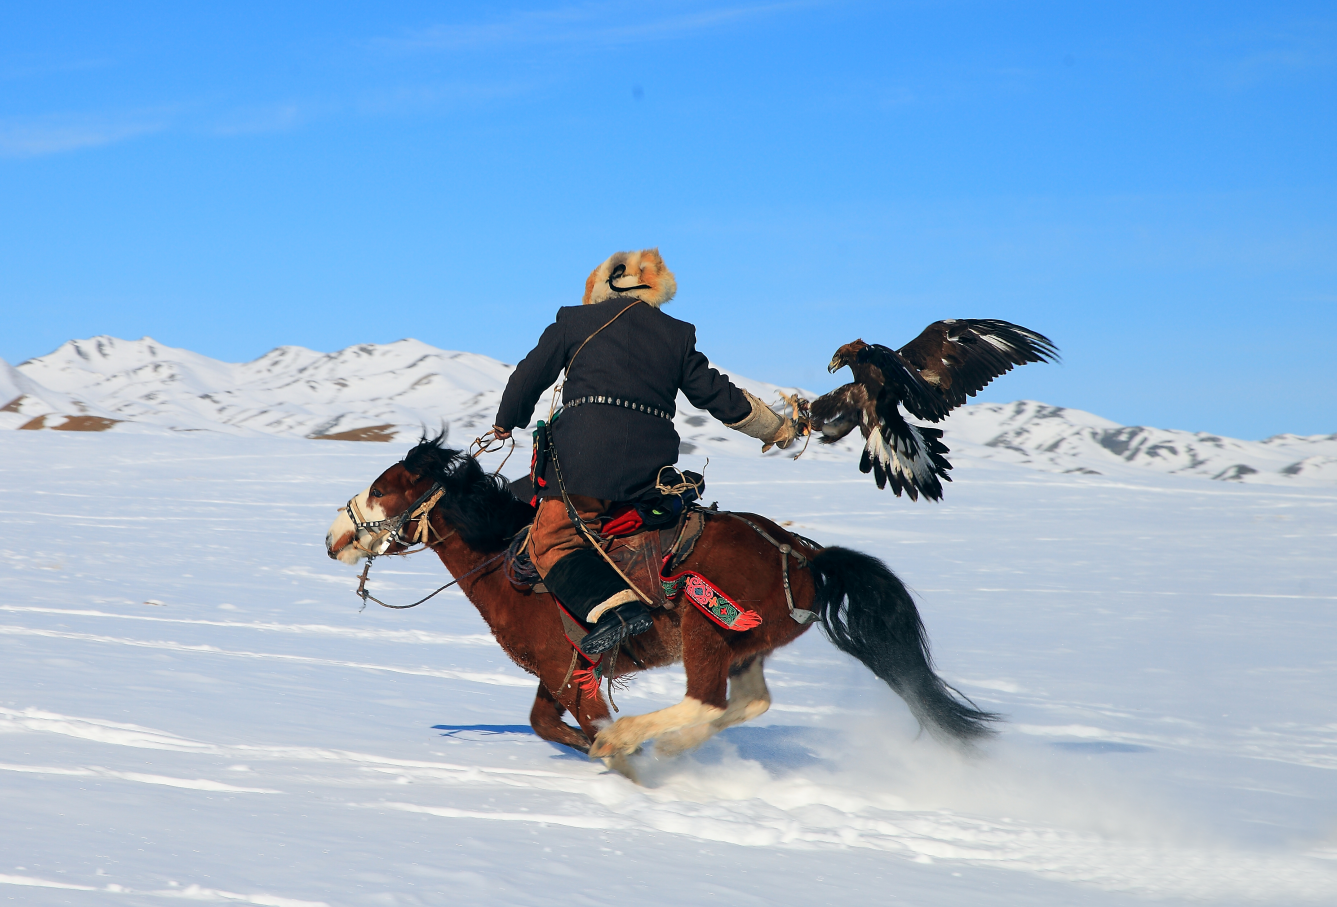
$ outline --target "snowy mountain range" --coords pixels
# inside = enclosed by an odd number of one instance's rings
[[[1283,434],[1255,442],[1202,433],[1122,425],[1086,412],[1026,400],[1007,404],[979,404],[962,407],[945,423],[950,447],[960,447],[963,440],[997,451],[1006,451],[1035,466],[1067,472],[1102,474],[1125,464],[1169,473],[1188,474],[1229,481],[1266,481],[1302,479],[1337,482],[1337,434],[1306,436]]]
[[[442,350],[415,340],[353,346],[328,355],[294,346],[279,347],[249,363],[227,363],[145,338],[133,341],[102,336],[67,342],[53,352],[12,367],[0,360],[0,429],[133,432],[198,431],[291,436],[322,440],[407,442],[445,425],[458,444],[489,428],[512,366],[482,355]],[[1121,425],[1078,410],[1021,400],[1011,404],[980,404],[964,407],[943,424],[954,455],[1007,459],[1048,471],[1105,474],[1133,467],[1241,482],[1337,482],[1337,434],[1314,436],[1281,435],[1255,442],[1190,432]],[[756,453],[755,441],[730,431],[680,398],[675,422],[686,454]],[[811,444],[805,458],[855,458],[861,445],[850,438],[834,446]],[[767,401],[793,391],[726,372],[735,381]],[[546,413],[547,396],[537,409]]]

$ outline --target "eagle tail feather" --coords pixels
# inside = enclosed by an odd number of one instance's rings
[[[940,429],[901,422],[900,425],[883,424],[879,429],[870,433],[861,458],[860,469],[865,473],[872,471],[880,490],[889,483],[898,498],[904,490],[914,502],[921,492],[928,500],[940,500],[942,496],[941,479],[951,480],[948,472],[952,467],[945,457],[949,450],[941,441],[944,432]]]

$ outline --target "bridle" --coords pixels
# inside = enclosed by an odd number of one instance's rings
[[[441,536],[430,523],[431,513],[445,493],[445,487],[436,480],[417,500],[398,516],[373,521],[365,519],[358,507],[355,495],[342,509],[354,525],[352,545],[367,556],[356,592],[365,607],[368,600],[387,608],[400,610],[416,607],[448,588],[490,566],[505,555],[505,550],[491,557],[412,604],[404,605],[388,604],[371,595],[366,586],[374,558],[385,554],[384,548],[396,543],[404,546],[405,550],[394,552],[394,556],[403,556],[437,546],[457,533],[456,527]],[[503,442],[490,430],[471,442],[469,455],[476,458],[482,454],[499,450]],[[492,475],[497,476],[515,448],[515,440],[510,438],[510,450]],[[364,531],[372,534],[371,548],[364,546],[357,537]],[[403,535],[404,527],[416,521],[417,525],[411,536]],[[414,544],[422,546],[414,550]]]
[[[416,607],[466,578],[493,564],[505,555],[504,551],[484,561],[469,571],[445,584],[417,601],[407,605],[395,605],[384,602],[372,595],[366,588],[370,568],[375,557],[385,554],[364,547],[356,538],[362,529],[374,533],[373,547],[379,547],[382,539],[405,546],[406,551],[394,552],[396,556],[411,554],[439,544],[457,533],[455,528],[441,536],[430,523],[430,514],[445,492],[440,482],[435,483],[399,516],[375,521],[363,519],[354,497],[343,509],[353,522],[355,529],[352,544],[368,556],[355,593],[362,599],[364,609],[370,600],[384,607],[399,610]],[[418,524],[411,537],[405,537],[402,533],[405,526],[415,520]],[[421,548],[413,549],[413,544],[421,544]],[[434,541],[429,539],[429,534],[436,537]]]
[[[361,512],[354,495],[342,509],[355,526],[351,544],[370,559],[385,553],[384,549],[396,543],[410,549],[416,544],[420,544],[425,548],[444,540],[454,533],[453,529],[445,536],[440,536],[430,524],[430,514],[446,491],[439,481],[435,483],[403,512],[397,516],[374,521],[366,519]],[[416,521],[417,525],[411,536],[406,537],[403,533],[405,526]],[[361,542],[359,537],[364,532],[373,536],[369,548]],[[435,535],[437,539],[429,544],[429,535]],[[413,553],[408,549],[397,554]]]

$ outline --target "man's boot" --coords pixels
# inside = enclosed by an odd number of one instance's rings
[[[581,548],[564,555],[547,573],[543,582],[571,615],[591,628],[579,646],[586,655],[595,656],[618,646],[624,638],[644,633],[652,628],[653,622],[650,612],[612,567],[593,548]]]

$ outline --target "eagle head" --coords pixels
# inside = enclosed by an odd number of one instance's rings
[[[857,353],[870,345],[860,339],[856,340],[841,346],[836,352],[828,366],[828,371],[833,374],[843,367],[852,365],[856,362]]]
[[[593,271],[587,279],[582,303],[587,305],[600,303],[615,296],[627,296],[636,298],[658,308],[672,299],[676,292],[676,281],[673,274],[665,265],[657,248],[615,253]]]

